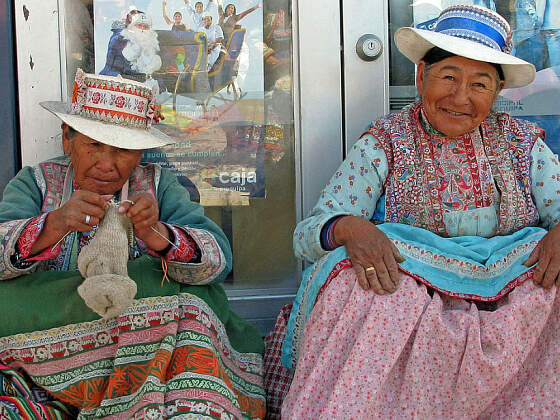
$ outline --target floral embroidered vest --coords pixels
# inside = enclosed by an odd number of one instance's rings
[[[404,108],[400,113],[388,115],[372,124],[366,131],[379,140],[386,154],[390,169],[385,184],[386,206],[385,221],[409,224],[427,229],[442,236],[449,236],[445,227],[441,202],[437,182],[432,137],[425,129],[420,121],[422,103],[415,103]],[[530,176],[530,154],[533,146],[538,137],[544,138],[544,131],[534,124],[527,121],[515,119],[504,113],[491,112],[479,128],[458,138],[467,149],[472,148],[472,136],[481,135],[481,141],[490,166],[494,182],[500,194],[497,235],[509,234],[523,227],[534,225],[538,222],[538,211],[532,199]],[[469,166],[474,180],[478,176],[476,158],[473,153],[469,160]],[[478,208],[483,206],[482,193],[473,182],[473,191]]]

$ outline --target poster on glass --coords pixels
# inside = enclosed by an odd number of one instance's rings
[[[250,198],[265,197],[262,144],[264,137],[263,15],[260,0],[236,0],[232,3],[224,3],[220,0],[94,0],[94,30],[95,72],[122,77],[149,83],[156,89],[163,119],[158,127],[176,140],[175,144],[159,149],[146,151],[144,160],[158,163],[174,171],[195,200],[206,206],[245,205]]]
[[[461,4],[477,5],[489,8],[498,12],[507,20],[512,29],[511,49],[514,55],[534,64],[537,71],[535,80],[529,85],[523,88],[503,90],[495,104],[495,109],[536,122],[547,131],[547,143],[556,153],[560,153],[560,109],[557,105],[557,99],[560,92],[560,1],[556,0],[419,0],[411,4],[413,8],[414,25],[420,28],[429,29],[434,25],[441,10],[452,5]]]

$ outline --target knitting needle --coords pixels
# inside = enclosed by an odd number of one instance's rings
[[[70,234],[74,231],[70,230],[53,245],[51,249],[51,252],[53,252],[56,247]]]
[[[160,236],[166,241],[174,248],[178,247],[165,236],[161,233],[153,226],[151,226],[151,228],[154,232]]]
[[[178,247],[165,236],[161,233],[153,226],[149,227],[157,234],[161,237],[167,242],[174,248]],[[132,206],[136,203],[132,200],[125,199],[127,200],[123,200],[118,204],[121,204],[125,202],[127,202],[131,204],[131,206]]]

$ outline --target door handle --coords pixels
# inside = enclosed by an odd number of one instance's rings
[[[381,54],[383,50],[383,45],[380,39],[376,35],[370,34],[363,34],[358,40],[356,46],[356,53],[362,60],[367,61],[373,61],[378,58]]]

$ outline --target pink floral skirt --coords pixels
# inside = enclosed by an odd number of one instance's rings
[[[362,290],[351,268],[341,271],[320,296],[305,327],[293,382],[282,406],[282,419],[352,419],[517,418],[560,418],[560,312],[556,287],[545,291],[528,280],[499,301],[496,311],[479,310],[475,304],[461,299],[448,297],[437,292],[430,296],[426,287],[403,273],[399,289],[394,294],[382,296]]]

